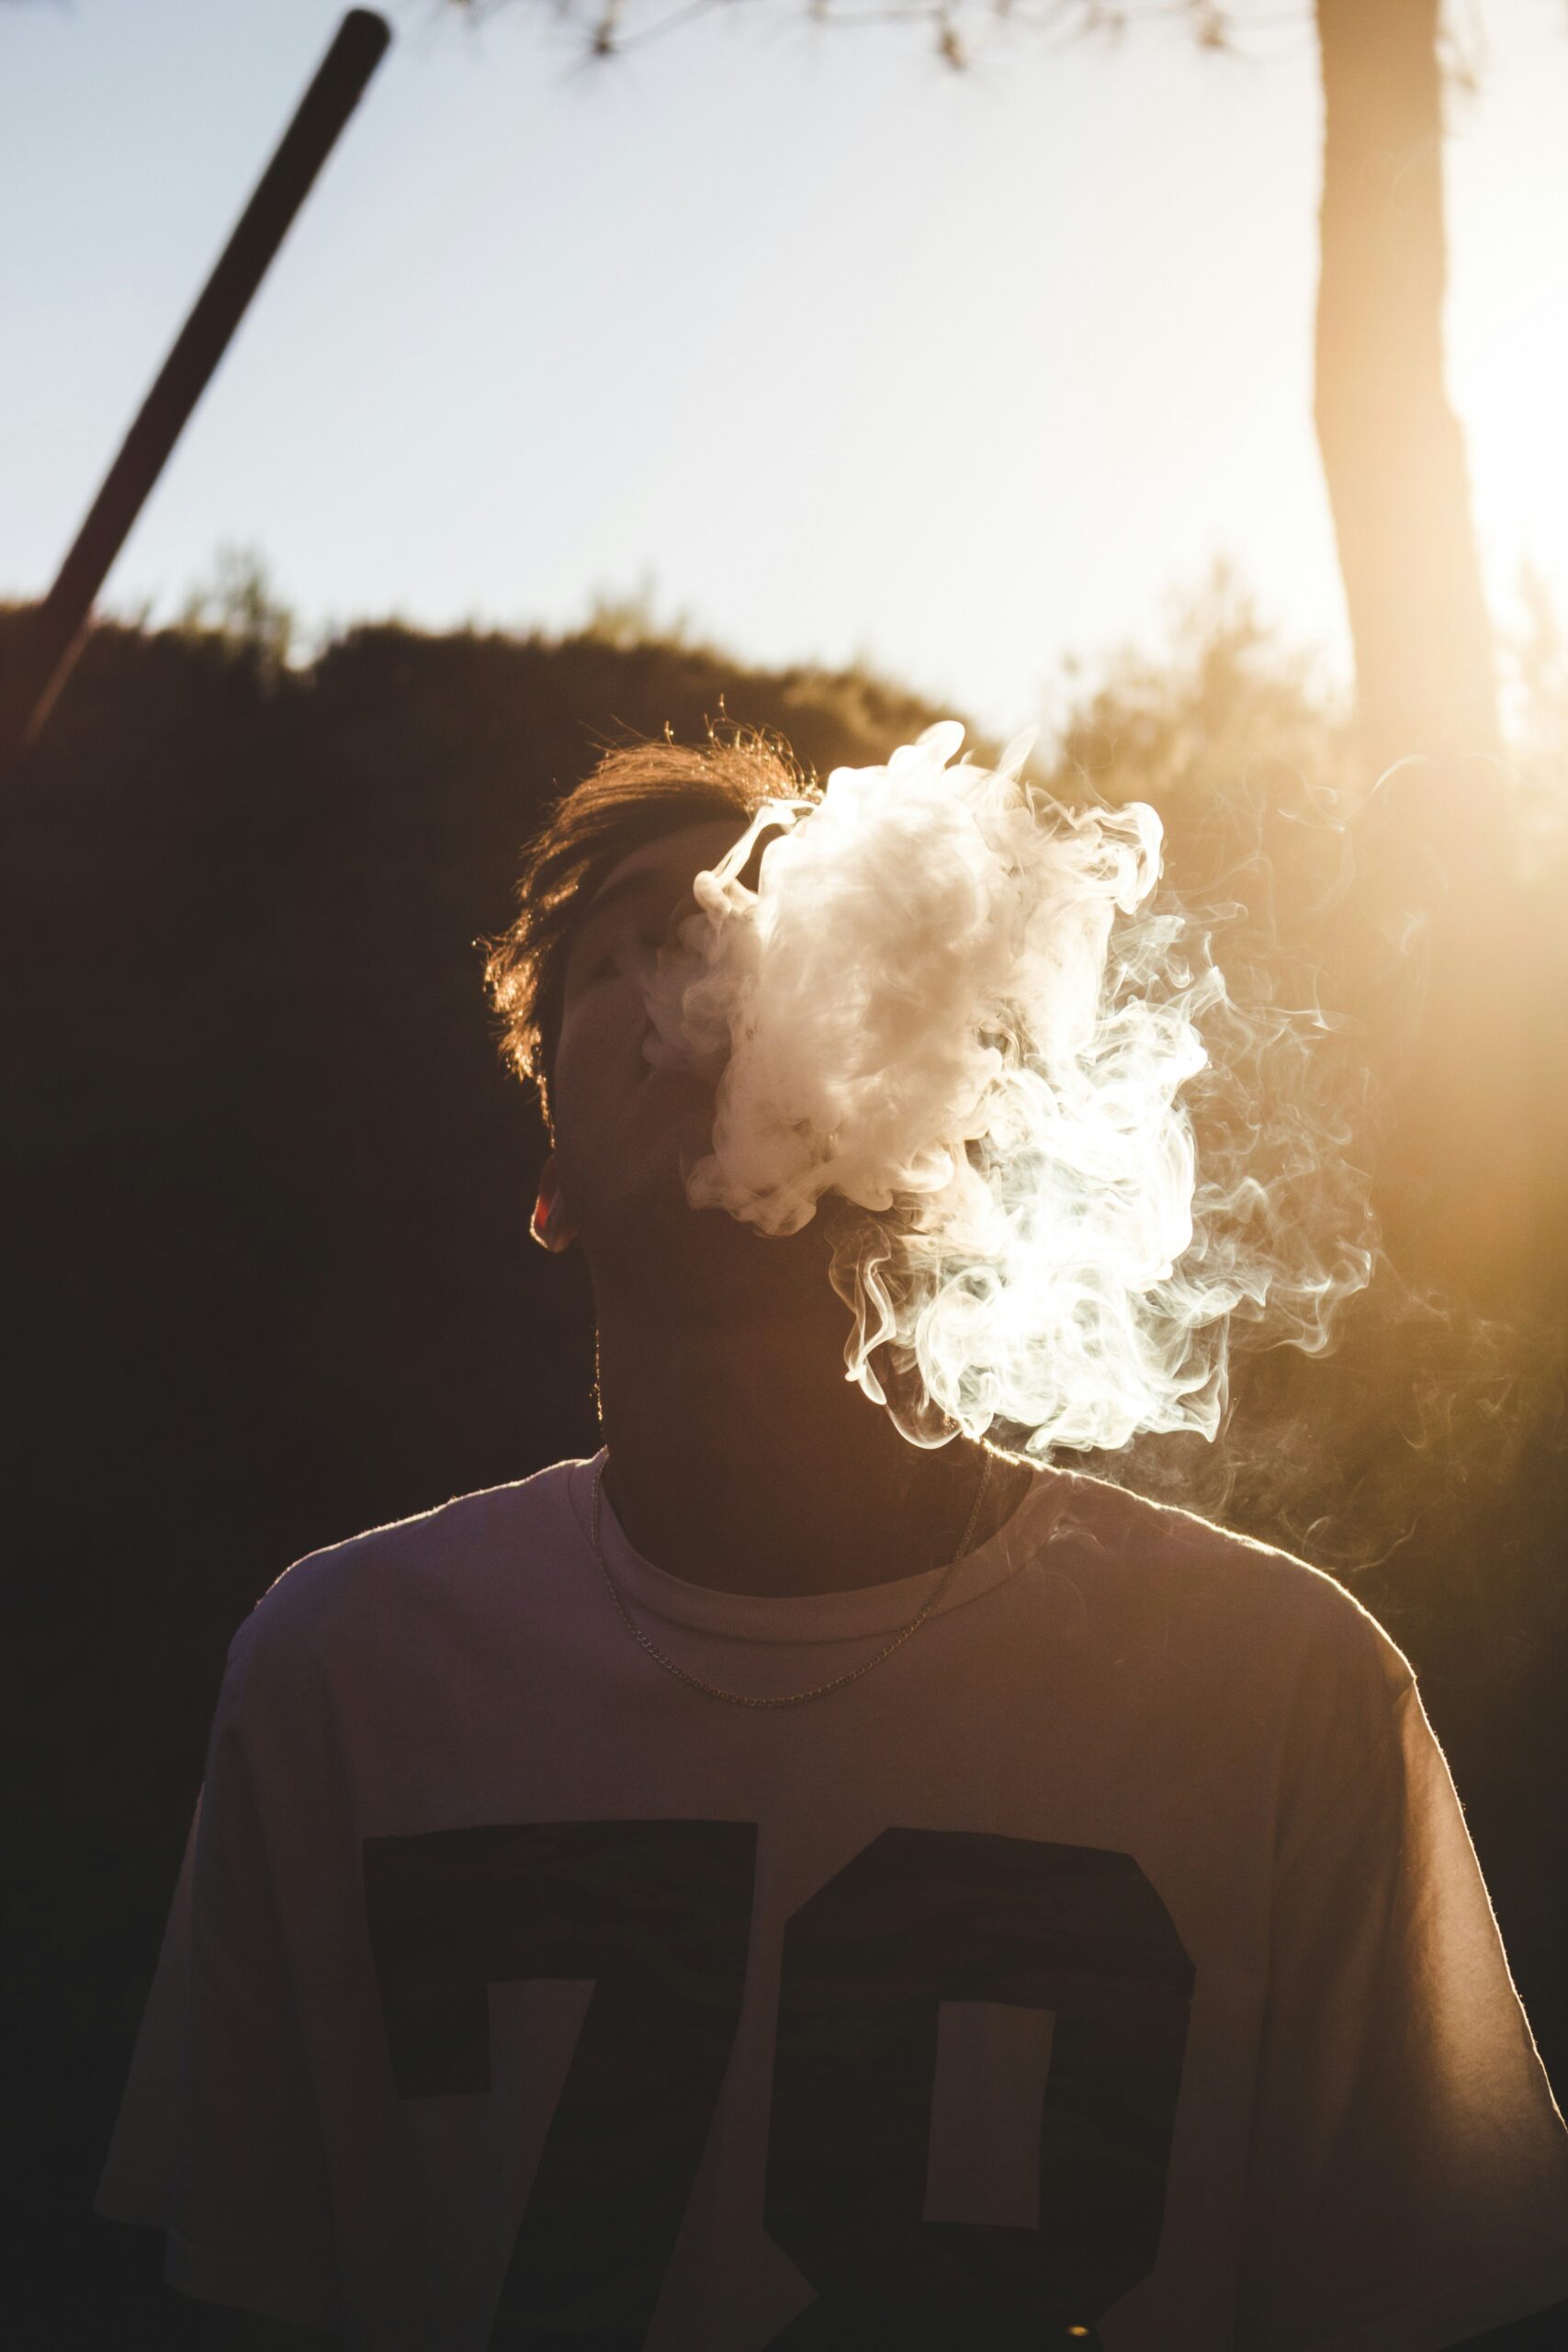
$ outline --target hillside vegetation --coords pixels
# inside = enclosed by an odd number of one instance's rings
[[[745,672],[711,651],[605,624],[560,639],[356,627],[295,668],[276,628],[195,613],[178,630],[99,629],[44,738],[4,796],[13,1395],[11,1711],[27,1734],[13,1856],[41,2232],[72,2234],[85,2211],[151,1967],[229,1636],[267,1582],[305,1550],[594,1445],[588,1305],[581,1278],[526,1239],[542,1138],[528,1100],[501,1069],[475,942],[506,924],[520,842],[604,742],[731,719],[779,730],[813,767],[877,759],[934,716],[915,696],[861,675]],[[1328,1356],[1243,1359],[1232,1434],[1219,1453],[1156,1447],[1108,1470],[1219,1510],[1343,1574],[1414,1655],[1453,1761],[1543,2050],[1568,2080],[1557,1829],[1568,1787],[1562,1710],[1562,1484],[1553,1344],[1566,1290],[1562,883],[1550,829],[1534,824],[1519,854],[1494,786],[1399,778],[1370,805],[1350,788],[1346,744],[1299,671],[1232,605],[1159,666],[1128,660],[1080,692],[1050,762],[1059,793],[1153,797],[1168,822],[1172,886],[1206,910],[1244,997],[1320,1003],[1345,1160],[1371,1170],[1393,1259]],[[122,2256],[85,2232],[59,2255],[134,2338]]]

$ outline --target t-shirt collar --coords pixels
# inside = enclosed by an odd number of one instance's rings
[[[750,1642],[829,1644],[896,1630],[917,1614],[946,1571],[942,1566],[891,1582],[811,1594],[777,1596],[734,1592],[692,1583],[649,1561],[633,1548],[621,1527],[607,1494],[601,1497],[600,1540],[605,1562],[626,1604],[635,1614]],[[933,1617],[974,1600],[1009,1578],[1046,1545],[1067,1483],[1044,1473],[1038,1476],[1007,1521],[959,1564]],[[592,1483],[606,1457],[604,1449],[594,1458],[571,1464],[568,1493],[583,1544],[591,1548]]]

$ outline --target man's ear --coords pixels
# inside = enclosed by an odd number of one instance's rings
[[[547,1159],[540,1175],[538,1193],[530,1226],[532,1237],[553,1254],[561,1254],[577,1239],[577,1230],[570,1219],[562,1197],[558,1162],[552,1152]]]

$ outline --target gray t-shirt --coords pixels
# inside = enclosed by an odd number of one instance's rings
[[[1051,1474],[968,1559],[916,1635],[849,1688],[794,1709],[738,1708],[684,1687],[629,1637],[588,1540],[592,1464],[567,1464],[313,1555],[278,1579],[233,1642],[195,1828],[101,2192],[105,2213],[167,2227],[169,2278],[195,2295],[337,2331],[363,2352],[475,2352],[497,2345],[648,2346],[650,2352],[1021,2346],[1097,2338],[1111,2352],[1429,2352],[1568,2295],[1568,2140],[1534,2051],[1448,1772],[1400,1653],[1334,1582],[1280,1554],[1085,1479]],[[661,1649],[704,1680],[762,1697],[814,1686],[868,1657],[919,1610],[935,1577],[805,1598],[753,1598],[689,1586],[637,1556],[604,1506],[603,1550],[628,1610]]]

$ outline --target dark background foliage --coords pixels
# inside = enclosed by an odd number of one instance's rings
[[[294,669],[278,629],[193,612],[180,630],[98,629],[51,725],[3,799],[11,1442],[6,1704],[17,1738],[6,1815],[17,2243],[39,2256],[8,2291],[15,2343],[177,2344],[186,2323],[161,2297],[152,2246],[87,2214],[178,1860],[227,1641],[288,1561],[356,1531],[594,1445],[588,1303],[580,1274],[529,1247],[525,1227],[543,1138],[524,1092],[502,1074],[474,943],[506,923],[519,845],[545,803],[626,732],[695,737],[720,714],[780,730],[816,768],[880,757],[933,714],[865,676],[754,673],[616,616],[558,641],[358,627]],[[1347,811],[1337,736],[1299,676],[1234,612],[1166,673],[1128,665],[1083,695],[1055,782],[1155,797],[1168,823],[1172,874],[1201,903],[1253,876],[1232,944],[1261,977],[1316,973],[1347,1011],[1335,1040],[1398,1259],[1325,1361],[1265,1355],[1241,1366],[1235,1428],[1222,1455],[1168,1447],[1111,1469],[1207,1505],[1341,1573],[1413,1656],[1461,1787],[1525,2000],[1555,2080],[1568,2081],[1560,1828],[1568,1786],[1563,1709],[1562,1478],[1551,1337],[1564,1303],[1562,950],[1548,870],[1497,879],[1483,936],[1397,858],[1398,823]],[[1418,1008],[1484,996],[1498,926],[1520,943],[1529,1046],[1497,1175],[1529,1160],[1529,1204],[1480,1259],[1454,1253],[1430,1128],[1464,1020],[1435,1058]],[[1464,1184],[1497,1170],[1450,1133]]]

